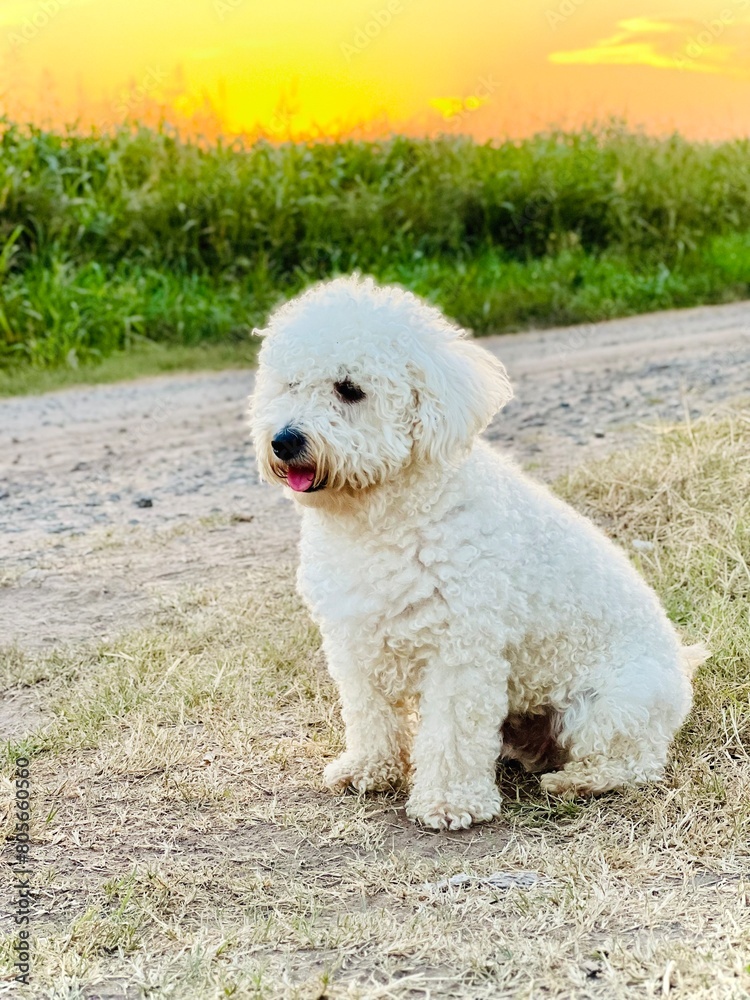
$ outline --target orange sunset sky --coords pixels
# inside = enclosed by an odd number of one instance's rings
[[[1,103],[11,118],[47,124],[111,127],[122,120],[167,121],[208,136],[263,133],[277,139],[351,133],[372,135],[394,130],[418,134],[468,133],[479,139],[526,134],[551,125],[570,126],[616,116],[656,133],[677,129],[690,137],[713,138],[750,134],[750,0],[481,0],[61,0],[0,0]]]

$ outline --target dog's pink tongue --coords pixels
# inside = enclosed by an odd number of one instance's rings
[[[315,468],[289,468],[287,472],[287,481],[290,488],[297,492],[305,492],[312,484],[315,477]]]

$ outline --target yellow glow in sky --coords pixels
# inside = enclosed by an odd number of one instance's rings
[[[393,129],[414,134],[467,133],[481,139],[528,133],[552,125],[568,127],[616,116],[656,132],[678,129],[693,138],[750,134],[750,0],[663,0],[657,8],[643,0],[641,10],[629,0],[278,0],[274,3],[239,0],[0,0],[1,101],[10,117],[46,124],[111,127],[124,120],[169,121],[206,136],[265,133],[275,139],[338,134],[378,135]]]

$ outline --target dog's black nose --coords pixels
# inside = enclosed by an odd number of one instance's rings
[[[281,461],[290,462],[299,457],[306,447],[306,440],[303,434],[289,427],[284,427],[272,440],[271,445],[273,452]]]

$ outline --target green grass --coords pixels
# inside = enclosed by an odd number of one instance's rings
[[[0,122],[0,366],[10,370],[72,368],[136,349],[146,341],[191,347],[201,344],[244,343],[272,306],[315,280],[356,269],[401,283],[431,298],[456,320],[480,334],[529,326],[591,321],[646,310],[730,300],[750,296],[750,140],[695,144],[676,136],[656,140],[615,125],[572,134],[552,133],[517,142],[479,145],[464,137],[423,140],[395,137],[385,141],[201,146],[147,129],[124,130],[112,136],[61,134]]]
[[[254,364],[256,353],[256,341],[249,341],[243,344],[221,343],[188,347],[180,345],[168,346],[157,343],[144,343],[127,351],[117,351],[97,362],[89,362],[73,367],[42,368],[29,365],[0,370],[0,398],[21,395],[38,394],[80,385],[97,385],[167,374],[213,371],[250,367]]]

